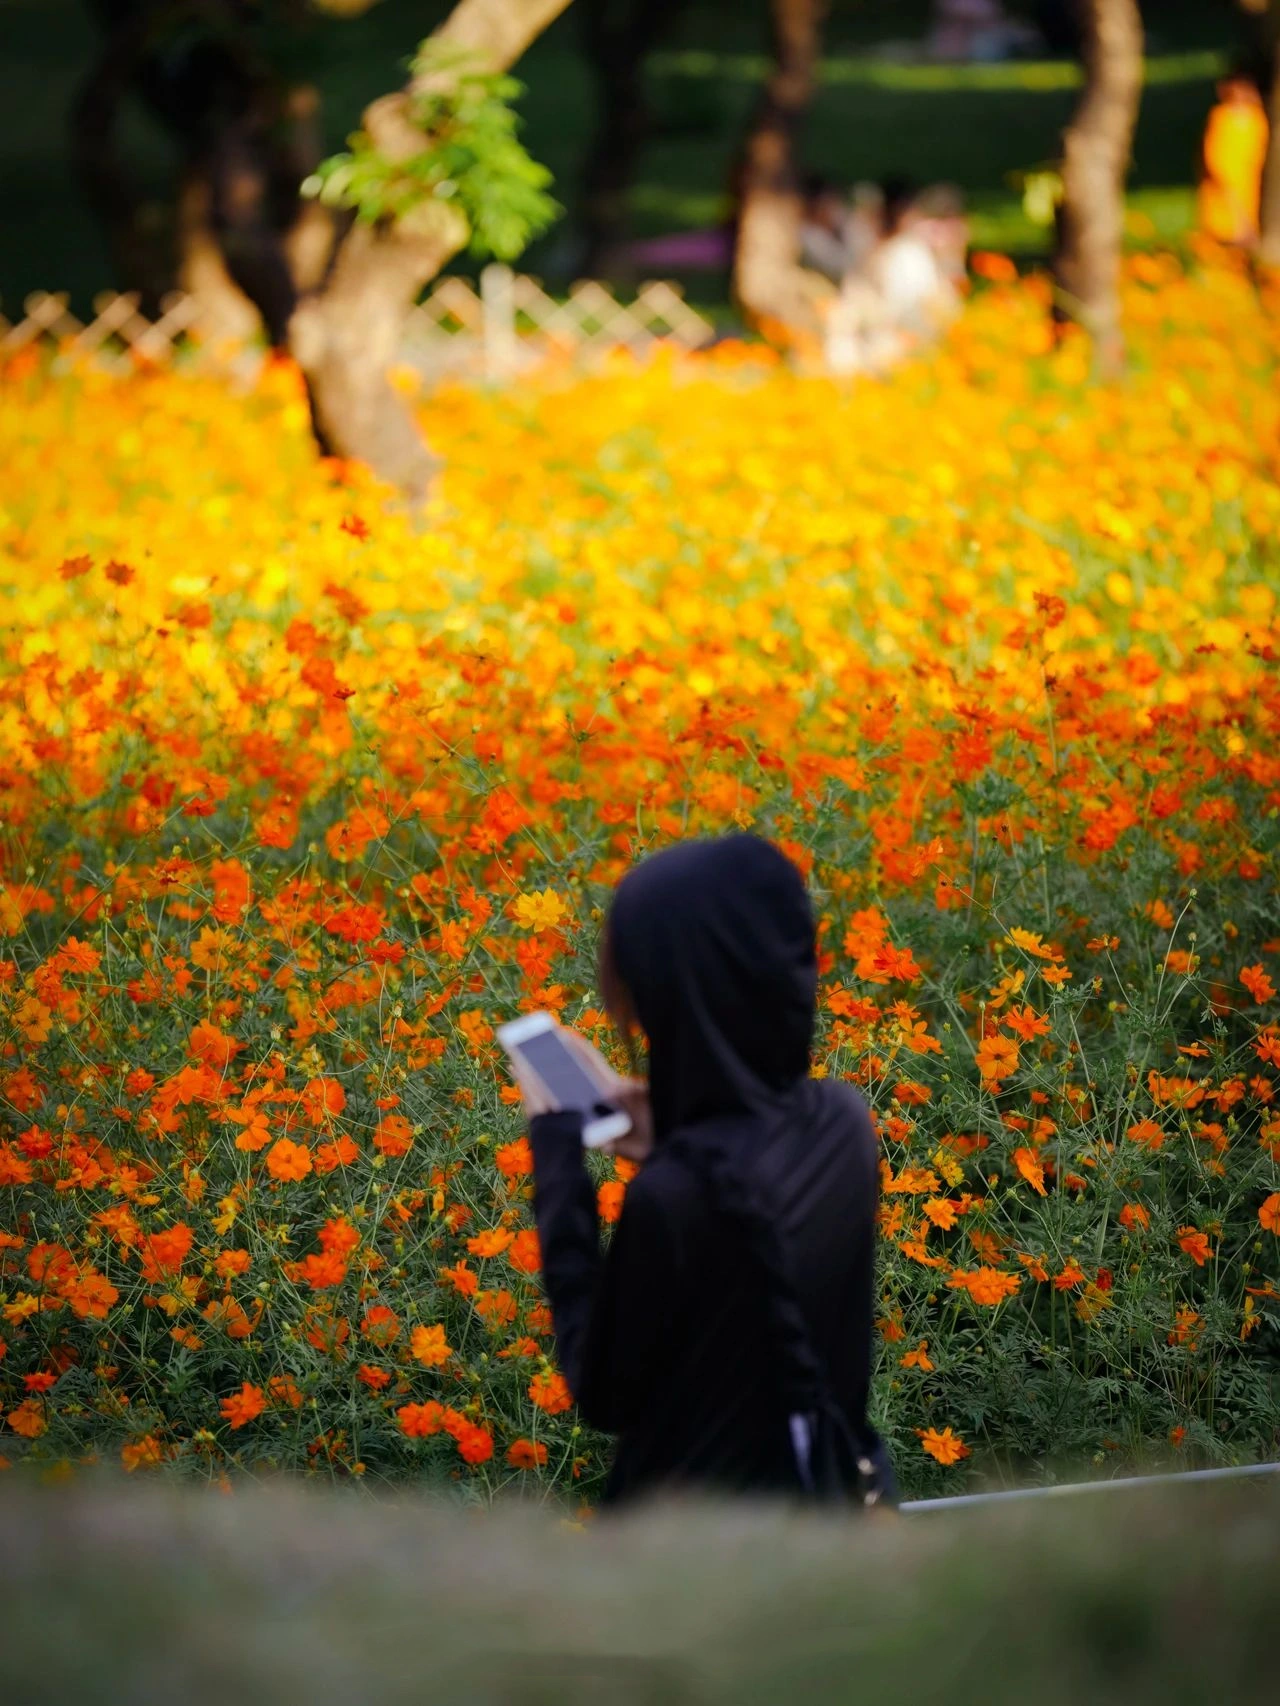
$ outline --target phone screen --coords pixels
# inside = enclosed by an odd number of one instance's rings
[[[586,1113],[607,1101],[604,1092],[569,1050],[557,1032],[547,1031],[523,1040],[515,1045],[515,1050],[537,1073],[560,1108]]]

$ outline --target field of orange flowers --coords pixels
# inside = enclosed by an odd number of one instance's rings
[[[440,1480],[478,1499],[504,1488],[590,1498],[603,1461],[556,1372],[529,1211],[529,1154],[492,1035],[519,1008],[553,1008],[607,1048],[593,955],[609,887],[635,857],[673,838],[751,824],[781,841],[809,876],[822,920],[821,1072],[855,1078],[875,1108],[883,1146],[881,1354],[876,1406],[910,1490],[959,1489],[967,1476],[1273,1454],[1280,1425],[1280,919],[1275,878],[1280,835],[1280,324],[1240,273],[1145,258],[1126,284],[1132,371],[1114,390],[1090,388],[1081,346],[1049,347],[1041,285],[987,286],[945,348],[886,381],[842,389],[735,352],[422,399],[423,421],[448,465],[425,521],[409,518],[354,469],[315,464],[295,374],[276,365],[248,395],[191,372],[114,377],[18,358],[0,392],[0,1435],[6,1460]],[[619,1215],[626,1167],[601,1163],[601,1219]]]

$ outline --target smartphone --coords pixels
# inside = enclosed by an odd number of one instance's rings
[[[552,1015],[540,1012],[527,1015],[498,1028],[497,1037],[508,1054],[519,1060],[523,1069],[538,1079],[557,1109],[577,1110],[583,1114],[583,1146],[596,1149],[628,1133],[632,1125],[626,1112],[610,1108],[605,1091],[566,1042],[565,1033]]]

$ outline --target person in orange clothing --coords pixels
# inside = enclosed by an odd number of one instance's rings
[[[1224,79],[1218,86],[1219,99],[1209,115],[1203,143],[1203,168],[1199,192],[1198,218],[1201,230],[1222,242],[1250,247],[1258,237],[1261,179],[1268,146],[1269,128],[1266,111],[1256,85],[1247,77],[1237,75]]]

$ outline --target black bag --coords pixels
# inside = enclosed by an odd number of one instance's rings
[[[803,1316],[774,1219],[752,1194],[748,1164],[753,1146],[742,1138],[742,1120],[701,1124],[696,1140],[691,1132],[672,1134],[662,1152],[685,1163],[710,1192],[715,1206],[739,1226],[765,1279],[768,1314],[786,1393],[789,1437],[802,1497],[808,1502],[865,1509],[896,1504],[896,1487],[886,1446],[871,1424],[855,1429],[835,1399]],[[715,1128],[722,1125],[736,1134],[729,1145],[719,1142]]]
[[[880,1504],[890,1507],[896,1504],[896,1490],[887,1451],[877,1432],[868,1423],[858,1438],[838,1405],[831,1398],[820,1411],[793,1412],[788,1419],[792,1448],[803,1496],[808,1501],[825,1505],[849,1504],[866,1510]]]

